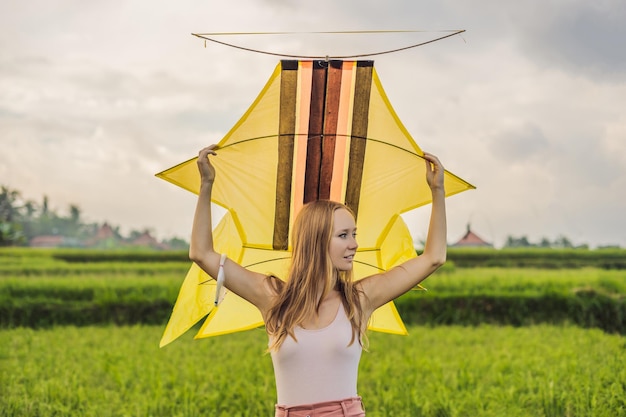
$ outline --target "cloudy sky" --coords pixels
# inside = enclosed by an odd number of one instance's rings
[[[248,46],[295,54],[339,54],[391,49],[444,34],[443,30],[466,29],[464,34],[415,49],[373,58],[390,102],[421,148],[438,155],[448,169],[478,187],[448,199],[449,241],[462,237],[468,222],[480,236],[500,247],[509,235],[526,236],[532,241],[564,235],[577,244],[626,246],[626,4],[623,0],[431,1],[285,1],[147,1],[7,0],[0,2],[0,184],[19,190],[25,198],[40,201],[47,194],[53,208],[66,215],[70,203],[80,206],[86,221],[107,221],[125,230],[150,228],[161,238],[176,236],[188,239],[195,200],[193,195],[153,176],[157,172],[195,156],[201,147],[218,141],[251,105],[279,59],[203,42],[190,34],[195,32],[272,31],[421,30],[431,32],[396,35],[337,35],[247,36],[229,39]],[[425,210],[405,215],[416,240],[425,238]]]

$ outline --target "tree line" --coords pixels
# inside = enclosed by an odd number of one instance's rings
[[[86,241],[95,236],[101,225],[96,223],[84,223],[82,216],[82,212],[79,206],[73,204],[69,205],[67,215],[60,214],[50,207],[48,196],[44,195],[41,203],[23,198],[21,193],[6,186],[0,186],[0,246],[27,246],[33,237],[42,236],[63,236],[65,240],[65,246],[80,246]],[[530,241],[526,236],[508,236],[504,244],[504,248],[528,248],[589,249],[588,244],[575,245],[566,236],[560,236],[553,240],[544,237],[537,242]],[[127,236],[121,235],[119,226],[111,226],[113,237],[106,242],[107,247],[131,242],[150,230],[131,230]],[[188,248],[188,242],[178,238],[170,238],[160,242],[165,246],[172,249],[184,249]]]
[[[69,205],[67,215],[63,215],[51,208],[48,197],[44,195],[40,203],[33,200],[23,198],[21,192],[2,185],[0,189],[0,246],[27,246],[32,239],[38,236],[63,236],[65,246],[82,246],[84,242],[95,237],[102,224],[83,221],[81,208],[74,204]],[[113,234],[108,242],[108,246],[130,242],[149,231],[150,230],[131,230],[127,236],[123,236],[118,225],[110,228]],[[182,249],[187,247],[188,243],[178,238],[165,239],[160,243],[172,249]]]
[[[541,238],[538,242],[532,242],[525,236],[518,237],[512,236],[508,236],[504,246],[506,248],[531,248],[529,247],[546,248],[571,249],[589,249],[589,244],[574,245],[570,239],[564,236],[560,236],[553,240],[551,240],[545,237]]]

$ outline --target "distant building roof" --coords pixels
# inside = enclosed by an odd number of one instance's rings
[[[98,240],[102,240],[112,238],[116,238],[116,236],[115,232],[111,226],[107,223],[105,222],[98,230],[96,233],[95,239]]]
[[[158,244],[157,240],[152,236],[151,236],[149,232],[145,231],[131,242],[131,244],[135,245],[144,246],[152,246]]]
[[[39,235],[41,236],[36,236],[31,239],[29,243],[31,247],[57,247],[61,246],[64,242],[64,237],[59,235]]]
[[[130,242],[132,246],[133,245],[138,246],[143,246],[155,248],[160,249],[168,249],[168,246],[157,241],[157,239],[152,236],[147,230],[140,235]]]
[[[491,243],[487,242],[480,237],[471,230],[470,223],[467,226],[467,231],[465,235],[458,241],[450,246],[457,247],[494,247]]]
[[[88,247],[110,247],[117,246],[121,240],[114,230],[109,224],[105,222],[100,226],[96,230],[94,235],[84,241],[84,245]]]

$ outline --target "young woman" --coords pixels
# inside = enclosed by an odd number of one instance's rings
[[[446,223],[444,183],[444,168],[435,156],[424,153],[427,181],[432,193],[432,209],[428,233],[423,254],[385,272],[354,282],[352,278],[353,258],[357,249],[355,220],[349,208],[342,204],[329,201],[317,201],[305,205],[295,220],[292,235],[292,262],[286,281],[250,271],[228,259],[224,262],[225,287],[255,305],[263,316],[269,338],[269,347],[274,367],[278,397],[275,416],[365,416],[357,390],[357,373],[368,320],[374,310],[410,290],[440,267],[446,260]],[[210,201],[215,171],[208,158],[217,155],[216,146],[212,145],[199,151],[198,166],[201,177],[201,185],[191,235],[190,258],[212,277],[218,277],[221,255],[213,249]]]

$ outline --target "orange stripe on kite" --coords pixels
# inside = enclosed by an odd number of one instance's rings
[[[301,61],[299,67],[299,75],[298,84],[299,96],[297,113],[296,136],[297,143],[296,147],[293,200],[293,219],[299,213],[304,203],[304,191],[308,134],[309,114],[311,93],[312,61]]]
[[[337,121],[335,152],[333,171],[333,177],[331,185],[330,200],[341,202],[343,201],[346,177],[346,150],[349,142],[348,138],[349,134],[350,111],[352,109],[354,62],[350,61],[343,63],[340,98]]]

